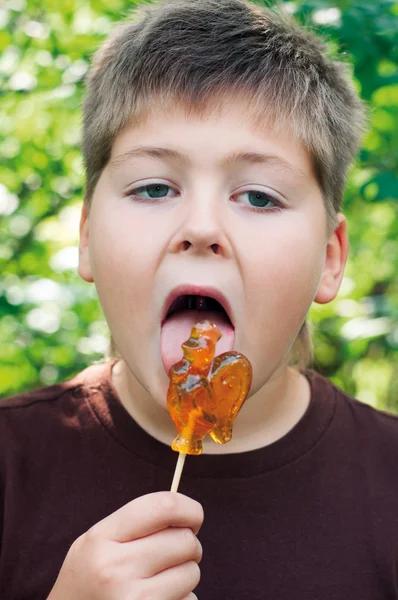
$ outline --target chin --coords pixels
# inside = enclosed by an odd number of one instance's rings
[[[164,370],[161,361],[157,369],[150,373],[148,373],[147,382],[149,382],[148,385],[141,384],[145,389],[146,391],[156,403],[159,406],[164,410],[167,411],[167,394],[169,386],[169,379]]]

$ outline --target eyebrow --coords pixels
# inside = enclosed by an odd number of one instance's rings
[[[225,167],[228,167],[239,162],[245,162],[251,164],[274,164],[290,171],[295,175],[308,181],[308,177],[304,171],[298,167],[290,163],[285,159],[278,155],[266,154],[255,152],[235,152],[221,159],[220,164]],[[173,149],[149,146],[138,146],[130,149],[114,158],[110,163],[111,169],[121,165],[131,158],[135,158],[150,157],[163,160],[167,160],[171,162],[177,162],[189,167],[190,162],[189,158],[185,155]]]

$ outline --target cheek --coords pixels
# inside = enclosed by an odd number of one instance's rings
[[[158,259],[154,239],[159,240],[159,235],[153,236],[145,223],[138,219],[133,219],[130,214],[111,214],[105,219],[99,210],[93,219],[90,231],[90,255],[94,279],[102,306],[108,321],[115,320],[115,327],[119,326],[120,316],[124,317],[123,322],[137,325],[142,320],[140,315],[148,309],[147,301],[151,294],[154,273]]]
[[[289,349],[311,305],[322,272],[323,258],[322,229],[314,221],[295,215],[291,218],[267,223],[261,232],[251,232],[250,241],[242,251],[244,256],[243,263],[244,286],[246,303],[245,310],[245,327],[237,342],[241,344],[241,349],[248,348],[249,358],[258,356],[282,358]]]
[[[249,243],[242,247],[245,259],[245,267],[243,271],[246,278],[245,285],[250,296],[249,288],[257,287],[266,294],[267,299],[276,303],[281,296],[289,296],[291,305],[293,297],[306,298],[313,295],[315,282],[319,279],[322,269],[324,258],[324,245],[322,223],[314,214],[311,218],[307,215],[292,211],[289,215],[268,221],[261,230],[251,230],[246,236]]]
[[[164,217],[157,214],[161,211],[151,211],[149,207],[132,206],[127,199],[119,199],[113,200],[113,210],[105,211],[105,203],[102,198],[99,198],[97,209],[90,227],[91,254],[93,258],[94,268],[98,274],[106,269],[109,276],[115,279],[122,274],[129,275],[128,281],[124,276],[124,284],[128,286],[130,281],[141,280],[159,262],[159,254],[162,248],[162,240],[167,230],[164,224]]]

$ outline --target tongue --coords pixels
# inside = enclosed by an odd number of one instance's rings
[[[167,374],[171,366],[182,359],[183,355],[181,345],[189,339],[193,325],[204,320],[208,320],[214,323],[219,329],[222,335],[216,347],[216,355],[232,350],[235,336],[233,326],[224,314],[216,311],[200,310],[185,310],[174,314],[164,322],[161,332],[161,338],[160,342],[161,356],[164,368]]]

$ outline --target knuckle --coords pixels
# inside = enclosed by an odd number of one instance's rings
[[[194,561],[187,562],[187,566],[189,570],[189,578],[191,583],[191,587],[194,588],[199,584],[201,576],[201,573],[199,565]]]
[[[197,586],[200,580],[200,568],[198,564],[198,563],[193,560],[186,562],[185,564],[186,572],[186,576],[189,582],[190,587],[193,589]]]
[[[84,541],[83,536],[79,536],[72,544],[69,550],[68,554],[74,557],[79,555],[82,547],[84,545]]]
[[[180,535],[182,538],[182,542],[187,551],[191,554],[196,554],[198,549],[198,541],[195,535],[190,528],[180,528]]]
[[[104,543],[100,543],[97,538],[91,539],[88,535],[84,541],[85,545],[82,550],[83,550],[88,571],[91,577],[96,581],[98,585],[108,588],[114,585],[118,577],[118,563],[113,555],[109,550]]]
[[[196,559],[198,563],[201,562],[203,555],[203,550],[202,545],[198,539],[196,537],[197,543],[197,552]]]
[[[154,495],[156,503],[155,509],[168,521],[178,518],[184,513],[196,527],[200,527],[202,525],[204,518],[204,513],[202,505],[198,502],[179,493],[167,492],[158,492]]]
[[[200,525],[203,523],[204,519],[204,511],[203,506],[199,503],[197,502],[198,518]]]
[[[178,494],[173,493],[169,492],[163,492],[158,494],[158,502],[160,510],[169,514],[175,514],[178,510],[179,505],[179,501]]]
[[[72,559],[78,562],[86,557],[90,552],[89,548],[92,545],[87,532],[77,538],[72,544],[68,553]]]
[[[102,555],[102,553],[97,551],[98,552],[92,552],[90,558],[90,572],[95,576],[96,580],[104,583],[109,582],[112,578],[112,570],[105,556]]]
[[[95,524],[84,534],[81,536],[83,544],[91,546],[92,545],[96,545],[98,542],[100,538],[98,530],[98,524]]]
[[[100,561],[95,566],[94,573],[96,580],[98,586],[103,589],[108,589],[114,587],[118,581],[118,577],[117,573],[112,565],[102,563],[102,565]]]

